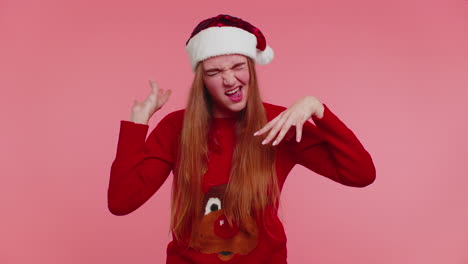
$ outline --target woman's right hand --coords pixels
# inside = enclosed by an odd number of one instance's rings
[[[152,115],[162,107],[168,100],[171,93],[171,89],[167,90],[159,89],[156,83],[150,80],[149,82],[152,90],[148,97],[142,102],[135,100],[131,109],[130,121],[141,124],[147,124]]]

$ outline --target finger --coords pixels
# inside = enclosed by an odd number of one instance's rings
[[[262,143],[264,145],[269,143],[277,134],[283,125],[286,121],[288,117],[287,114],[285,114],[277,121],[274,127],[273,127],[268,135]]]
[[[144,102],[146,103],[153,102],[157,101],[158,95],[154,93],[151,93],[145,100]]]
[[[296,141],[299,142],[301,141],[303,125],[305,123],[300,120],[299,119],[296,123]]]
[[[282,140],[291,127],[293,122],[292,119],[293,118],[289,118],[284,124],[281,129],[277,137],[273,143],[272,145],[275,146],[279,144]]]
[[[161,106],[165,104],[168,100],[170,96],[172,91],[170,90],[168,90],[164,92],[161,98]]]
[[[161,95],[162,89],[158,89],[157,84],[153,82],[152,83],[152,91],[148,97],[147,96],[147,101],[150,101],[157,102],[158,99]]]
[[[284,111],[271,120],[262,128],[256,132],[255,131],[254,136],[262,135],[263,134],[272,128],[284,114],[286,112]]]
[[[255,131],[254,136],[262,135],[274,126],[281,116],[279,115],[273,119],[269,122],[262,128],[256,132]]]
[[[150,80],[150,85],[152,90],[151,94],[153,94],[157,95],[160,89],[159,88],[157,83],[153,81]]]
[[[153,93],[157,91],[158,87],[156,83],[154,81],[150,80],[149,83]]]
[[[276,117],[268,122],[266,125],[256,132],[255,131],[254,136],[262,135],[263,134],[272,128],[279,119],[279,116]]]

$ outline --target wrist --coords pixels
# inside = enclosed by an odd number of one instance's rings
[[[322,119],[324,115],[325,108],[323,104],[315,97],[311,96],[306,96],[309,98],[311,106],[312,112],[313,113],[312,116],[318,118],[318,119]]]
[[[134,117],[133,114],[130,118],[130,121],[138,124],[148,125],[148,123],[149,119],[140,117]]]

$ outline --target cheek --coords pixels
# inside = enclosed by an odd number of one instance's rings
[[[204,79],[204,84],[208,92],[211,96],[213,96],[215,95],[217,90],[219,90],[220,84],[219,86],[219,81],[216,80],[216,78],[206,78],[208,79]]]
[[[239,72],[237,75],[237,78],[244,84],[248,84],[250,79],[250,77],[248,69],[247,70]]]

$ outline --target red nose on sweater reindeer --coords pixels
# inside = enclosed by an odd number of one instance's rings
[[[203,205],[203,216],[195,221],[192,230],[190,242],[191,247],[198,250],[203,253],[208,254],[216,253],[221,260],[226,261],[234,257],[235,254],[245,255],[252,251],[257,246],[258,238],[258,231],[256,223],[254,219],[248,222],[246,227],[241,229],[235,224],[229,225],[222,206],[224,195],[226,188],[226,184],[211,187],[205,195]]]
[[[237,225],[231,226],[228,223],[227,219],[225,215],[221,215],[215,222],[214,229],[215,234],[224,239],[229,239],[233,237],[239,232],[239,228]]]

